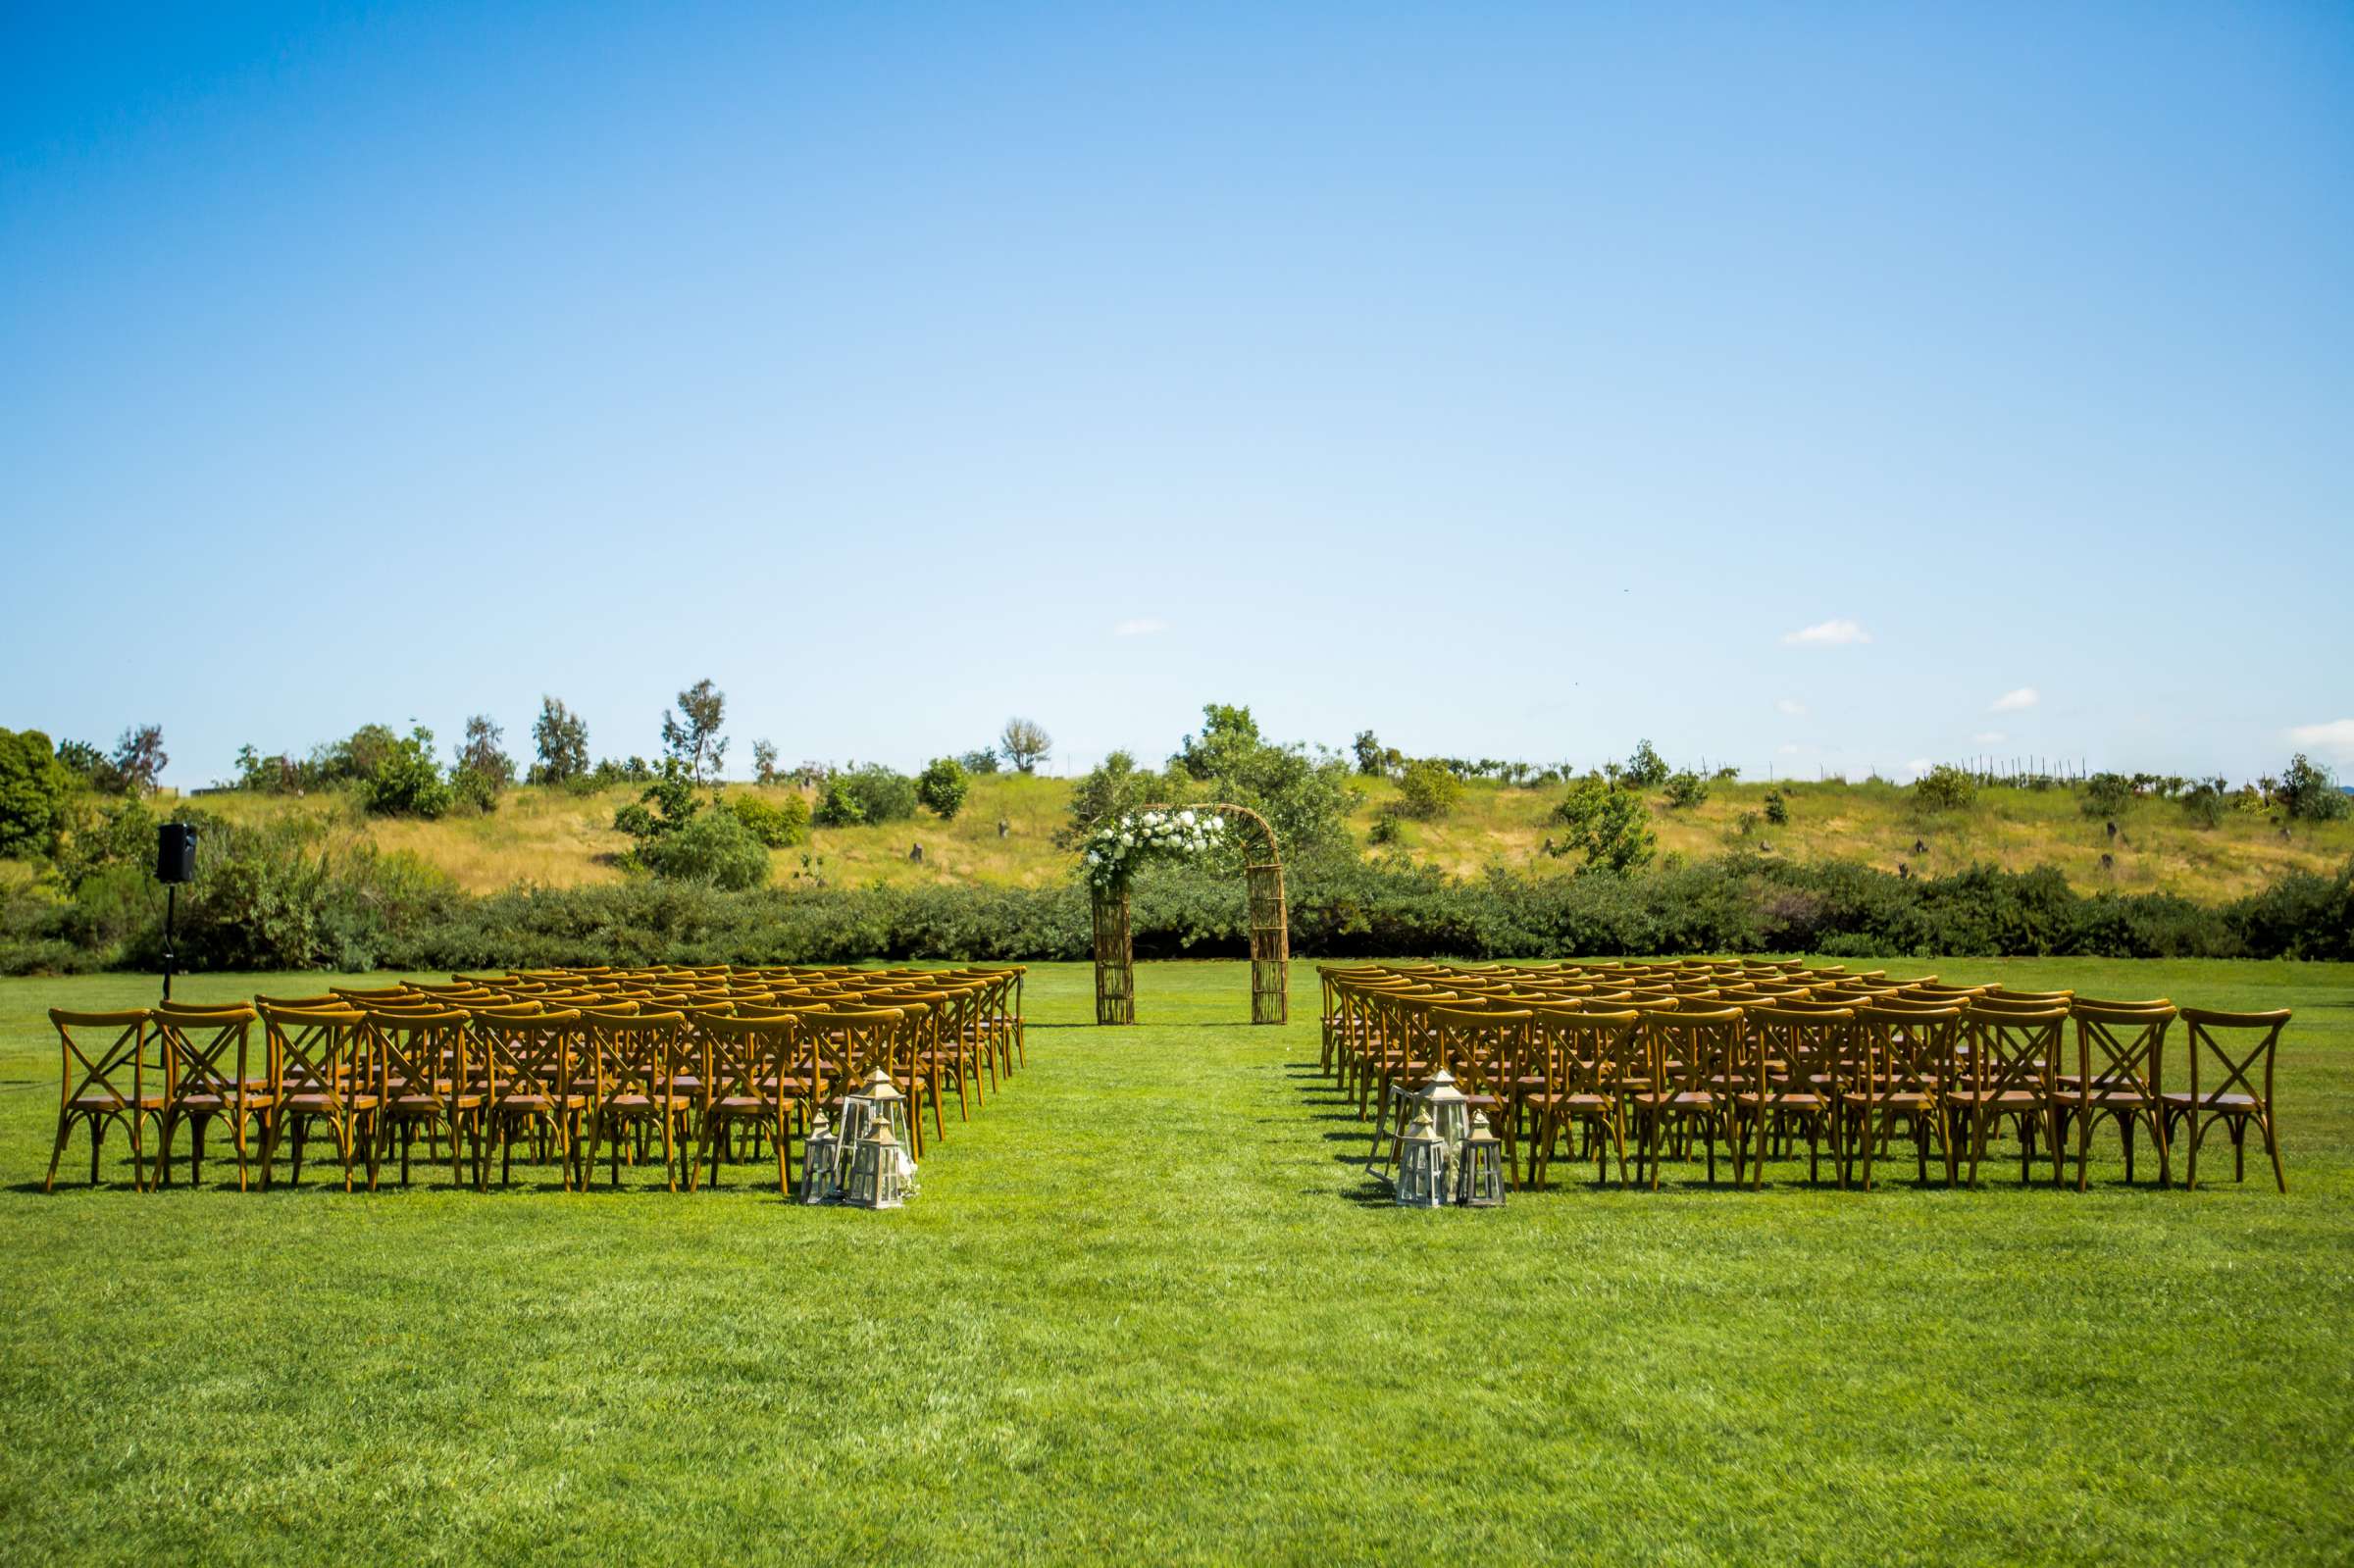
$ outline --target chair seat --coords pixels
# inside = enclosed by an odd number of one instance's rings
[[[305,1091],[282,1096],[279,1103],[282,1109],[299,1113],[311,1112],[316,1113],[331,1112],[339,1106],[354,1111],[375,1108],[378,1102],[374,1094],[345,1094],[339,1098],[322,1091]]]
[[[2194,1108],[2203,1109],[2252,1111],[2258,1107],[2259,1102],[2251,1095],[2236,1092],[2223,1093],[2210,1093],[2194,1096],[2186,1091],[2166,1092],[2162,1097],[2164,1104],[2170,1109],[2189,1110]]]

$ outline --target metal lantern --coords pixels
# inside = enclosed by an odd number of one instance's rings
[[[864,1138],[866,1129],[877,1121],[889,1126],[902,1149],[910,1146],[906,1100],[881,1065],[876,1065],[856,1088],[844,1097],[842,1135],[843,1148],[854,1149]]]
[[[844,1200],[851,1205],[871,1209],[900,1208],[904,1204],[905,1181],[900,1148],[886,1120],[872,1120],[850,1156],[849,1175],[844,1186]]]
[[[1418,1106],[1428,1114],[1438,1135],[1446,1141],[1451,1152],[1459,1151],[1470,1130],[1470,1108],[1466,1097],[1456,1086],[1456,1080],[1449,1070],[1442,1066],[1435,1071],[1414,1097]]]
[[[1484,1112],[1477,1112],[1458,1154],[1456,1173],[1455,1199],[1458,1204],[1471,1207],[1501,1207],[1505,1201],[1505,1188],[1502,1165],[1502,1143],[1492,1131]]]
[[[839,1193],[838,1173],[840,1142],[821,1109],[816,1115],[804,1141],[802,1174],[799,1196],[803,1204],[821,1204],[832,1200]]]
[[[1426,1107],[1417,1107],[1412,1121],[1401,1138],[1394,1198],[1398,1205],[1421,1208],[1443,1208],[1449,1201],[1449,1169],[1452,1162],[1449,1145],[1436,1129]]]

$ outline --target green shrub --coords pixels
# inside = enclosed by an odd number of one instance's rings
[[[1931,812],[1965,811],[1970,809],[1976,797],[1977,784],[1973,775],[1952,764],[1941,764],[1932,768],[1912,784],[1911,788],[1916,806],[1921,810]]]
[[[1641,740],[1621,771],[1621,778],[1630,786],[1639,789],[1657,788],[1667,781],[1671,770],[1646,737]]]
[[[2343,819],[2354,807],[2354,802],[2338,789],[2334,779],[2328,769],[2314,763],[2302,752],[2292,757],[2276,792],[2287,816],[2292,820],[2315,822]]]
[[[637,861],[660,880],[697,884],[733,891],[765,885],[771,868],[765,847],[735,811],[706,811],[698,813],[675,831],[664,833],[642,843],[636,852]]]
[[[1407,763],[1400,777],[1398,808],[1402,815],[1417,820],[1437,820],[1449,815],[1459,802],[1462,786],[1460,780],[1443,763],[1429,758]]]
[[[465,897],[411,856],[386,854],[308,819],[248,831],[207,821],[197,883],[181,891],[179,948],[191,969],[444,970],[579,963],[1081,960],[1091,949],[1087,891],[1074,882],[1034,888],[959,885],[787,890],[760,885],[767,857],[732,812],[706,812],[645,852],[681,875],[609,885]],[[1401,859],[1337,861],[1304,871],[1290,884],[1292,952],[1302,958],[1435,955],[1488,958],[1744,951],[1896,956],[2292,957],[2354,960],[2354,861],[2333,876],[2292,875],[2253,897],[2216,908],[2166,895],[2076,894],[2053,868],[2015,874],[1988,867],[1910,880],[1847,862],[1797,863],[1738,853],[1646,875],[1532,878],[1499,870],[1465,881]],[[70,900],[24,882],[0,884],[0,973],[155,967],[163,904],[142,864],[117,863],[89,877]],[[1239,881],[1203,867],[1165,866],[1138,877],[1131,925],[1139,957],[1246,955],[1249,918]]]
[[[1367,842],[1377,847],[1398,842],[1402,835],[1399,814],[1392,810],[1384,810],[1375,815],[1367,836]]]
[[[77,787],[77,775],[59,760],[47,735],[40,731],[0,731],[0,855],[48,855],[55,850],[68,824],[69,803]]]
[[[2086,779],[2079,787],[2079,811],[2088,816],[2112,817],[2125,810],[2135,799],[2132,782],[2127,776],[2112,772],[2098,772]]]
[[[915,792],[920,803],[945,821],[952,820],[962,808],[969,790],[969,780],[963,767],[953,758],[941,757],[932,760],[916,780]]]
[[[2186,817],[2195,825],[2204,829],[2214,829],[2221,825],[2226,810],[2226,795],[2220,781],[2201,781],[2180,796],[2180,804]]]
[[[783,848],[807,841],[811,811],[807,802],[796,790],[773,800],[761,795],[742,791],[729,796],[727,803],[739,821],[766,848]]]
[[[1786,826],[1791,819],[1785,796],[1777,789],[1771,789],[1765,795],[1763,804],[1765,820],[1772,826]]]
[[[1548,846],[1556,856],[1577,851],[1585,855],[1585,869],[1624,875],[1650,862],[1656,850],[1656,836],[1650,828],[1648,808],[1635,790],[1615,787],[1591,777],[1573,783],[1565,798],[1556,806],[1552,818],[1569,831],[1567,843]]]
[[[482,772],[470,767],[459,767],[449,778],[448,785],[452,803],[486,814],[494,812],[503,787],[502,783],[495,775]]]
[[[1674,809],[1687,809],[1705,802],[1710,793],[1710,783],[1692,770],[1678,770],[1665,781],[1665,792],[1669,806]]]
[[[640,846],[683,828],[701,811],[702,801],[695,789],[690,765],[676,757],[665,757],[660,775],[641,792],[640,800],[618,810],[613,827],[640,841]]]
[[[919,806],[915,781],[881,764],[866,764],[835,775],[833,783],[846,789],[858,805],[861,821],[873,825],[913,818]]]
[[[812,818],[816,825],[832,828],[859,826],[865,822],[864,808],[858,794],[841,774],[828,779],[822,790]]]
[[[371,753],[376,759],[362,785],[361,798],[364,809],[371,814],[435,819],[447,812],[455,798],[449,784],[443,777],[433,753],[433,731],[417,725],[408,737],[395,740],[387,749]]]

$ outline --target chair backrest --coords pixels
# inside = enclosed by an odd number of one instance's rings
[[[2105,1006],[2078,999],[2070,1006],[2077,1042],[2077,1093],[2087,1100],[2130,1092],[2155,1100],[2161,1089],[2165,1038],[2177,1011],[2171,1004]]]
[[[2178,1012],[2188,1034],[2190,1091],[2199,1105],[2217,1103],[2220,1096],[2242,1093],[2268,1107],[2273,1103],[2275,1063],[2279,1037],[2292,1016],[2291,1009],[2248,1013],[2185,1007]],[[2261,1072],[2261,1088],[2254,1075]]]
[[[767,1018],[738,1018],[713,1022],[708,1029],[711,1096],[714,1101],[750,1099],[769,1106],[778,1103],[800,1038],[800,1021],[791,1014]]]
[[[185,1009],[167,1004],[151,1011],[150,1018],[161,1038],[168,1093],[175,1101],[189,1102],[218,1099],[224,1103],[241,1103],[245,1094],[244,1081],[250,1027],[258,1016],[249,1005],[239,1004],[232,1009]]]
[[[1889,1001],[1868,1001],[1856,1008],[1857,1029],[1865,1047],[1866,1087],[1874,1099],[1892,1093],[1934,1096],[1945,1078],[1955,1070],[1965,1010],[1961,1005],[1897,1004]]]
[[[1965,1007],[1962,1031],[1967,1049],[1967,1071],[1971,1085],[1980,1091],[2048,1093],[2053,1087],[2057,1072],[2061,1036],[2071,1012],[2065,1004],[2034,1006],[2002,1003],[1972,997]]]
[[[1468,1092],[1502,1094],[1508,1089],[1526,1053],[1528,1029],[1533,1014],[1524,1007],[1492,1006],[1474,1010],[1456,1004],[1431,1008],[1429,1017],[1439,1063],[1453,1072]]]
[[[48,1015],[61,1039],[61,1106],[105,1107],[120,1111],[130,1111],[164,1088],[161,1061],[150,1061],[152,1039],[149,1011],[140,1009],[101,1012],[78,1012],[52,1008]],[[151,1071],[158,1076],[152,1087],[146,1082]]]
[[[1849,1079],[1861,1073],[1861,1047],[1853,1009],[1821,1009],[1756,1005],[1746,1008],[1741,1077],[1753,1092],[1771,1099],[1807,1093],[1835,1098]]]
[[[1672,1011],[1646,1007],[1637,1009],[1648,1053],[1650,1076],[1658,1083],[1675,1082],[1690,1091],[1712,1091],[1734,1073],[1741,1058],[1745,1015],[1740,1007],[1714,1007],[1696,1002]]]
[[[256,1006],[268,1039],[274,1088],[282,1093],[317,1098],[335,1108],[347,1104],[354,1089],[368,1084],[363,1045],[364,1012],[347,1005],[297,1007],[258,1001]]]

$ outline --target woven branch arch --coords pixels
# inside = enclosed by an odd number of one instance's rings
[[[1274,830],[1258,812],[1231,803],[1180,806],[1150,803],[1130,808],[1133,813],[1187,810],[1217,813],[1242,830],[1250,930],[1253,1024],[1284,1024],[1288,1017],[1288,918],[1279,849]],[[1097,1014],[1098,1024],[1135,1024],[1134,963],[1129,892],[1125,883],[1110,890],[1091,884]]]

